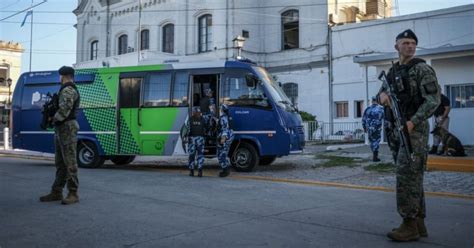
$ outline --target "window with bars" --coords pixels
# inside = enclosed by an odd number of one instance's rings
[[[298,104],[298,84],[289,82],[291,83],[287,83],[283,84],[283,90],[288,97],[291,101],[294,106],[297,106]]]
[[[128,41],[128,36],[124,34],[124,35],[119,36],[118,41],[118,55],[119,55],[127,53]]]
[[[348,117],[348,102],[346,101],[344,102],[335,102],[336,108],[336,118],[343,118]]]
[[[98,55],[98,40],[95,40],[90,43],[90,60],[96,60]]]
[[[201,16],[198,20],[198,53],[211,51],[212,41],[212,15],[206,14],[208,15]]]
[[[446,94],[450,100],[451,108],[473,108],[474,106],[474,82],[473,84],[455,85],[450,85],[446,86]]]
[[[364,101],[355,101],[354,105],[355,109],[354,114],[355,118],[361,118],[364,112]]]
[[[172,24],[168,24],[162,27],[162,51],[166,53],[174,53],[174,25]]]
[[[149,48],[149,30],[147,29],[145,29],[141,31],[140,38],[140,50],[148,50]]]
[[[297,10],[288,10],[283,13],[281,18],[282,26],[282,49],[285,50],[297,48],[299,47],[299,11]]]

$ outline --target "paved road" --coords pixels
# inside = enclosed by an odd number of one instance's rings
[[[401,244],[388,241],[385,235],[386,231],[399,224],[399,218],[395,211],[395,198],[393,193],[311,186],[237,179],[233,178],[221,179],[216,177],[192,178],[175,171],[152,169],[111,168],[79,171],[81,204],[63,206],[57,203],[39,203],[37,197],[49,190],[54,171],[50,161],[30,160],[0,157],[0,247],[200,247],[470,247],[474,246],[474,219],[473,215],[474,201],[460,199],[433,197],[427,199],[429,217],[427,223],[431,237],[416,243]]]

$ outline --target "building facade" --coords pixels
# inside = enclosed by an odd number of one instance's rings
[[[22,47],[19,43],[8,41],[4,41],[0,40],[0,126],[4,125],[7,121],[7,115],[5,109],[8,109],[11,102],[11,95],[18,79],[20,75],[21,67],[21,55],[24,51]]]

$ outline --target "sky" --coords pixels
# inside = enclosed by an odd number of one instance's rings
[[[72,65],[76,59],[76,30],[71,24],[76,23],[76,17],[72,12],[77,6],[77,0],[50,0],[34,9],[42,11],[58,11],[64,13],[36,13],[33,18],[34,22],[47,23],[50,24],[35,24],[33,30],[33,38],[32,71],[49,70],[55,70],[64,65]],[[0,40],[20,42],[25,50],[22,56],[22,72],[29,72],[30,42],[30,28],[29,19],[23,27],[19,27],[24,18],[25,12],[16,16],[0,22]],[[427,11],[469,4],[474,4],[474,0],[398,0],[400,15],[403,15]],[[13,11],[23,10],[31,5],[32,0],[0,0],[0,19],[8,16],[14,13]],[[33,0],[33,5],[42,2],[42,0]]]

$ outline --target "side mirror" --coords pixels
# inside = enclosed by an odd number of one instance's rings
[[[245,76],[247,87],[252,88],[256,87],[257,83],[258,85],[259,78],[254,75],[250,73]]]

